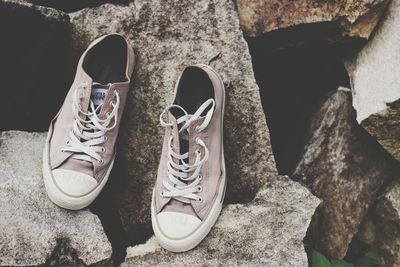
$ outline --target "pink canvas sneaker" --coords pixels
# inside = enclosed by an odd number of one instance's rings
[[[160,117],[161,125],[166,127],[156,184],[154,189],[151,209],[152,215],[152,225],[156,236],[163,247],[174,252],[183,252],[196,247],[209,232],[219,216],[222,206],[226,184],[223,143],[224,85],[218,74],[210,67],[206,65],[195,65],[186,68],[177,83],[173,103],[164,110]]]
[[[75,79],[58,114],[51,122],[44,150],[43,169],[43,174],[46,190],[51,200],[60,207],[73,210],[81,209],[89,205],[98,195],[107,181],[114,162],[116,141],[128,91],[134,62],[134,54],[132,49],[122,36],[115,34],[111,34],[99,38],[93,42],[83,54],[78,64]]]

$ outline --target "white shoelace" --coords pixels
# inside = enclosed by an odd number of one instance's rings
[[[100,154],[105,152],[105,148],[99,145],[106,142],[107,140],[106,132],[112,129],[116,126],[118,117],[118,110],[120,102],[120,98],[118,92],[115,91],[115,100],[111,104],[113,108],[112,112],[106,114],[106,119],[100,119],[98,116],[98,112],[104,104],[101,104],[95,108],[93,101],[91,99],[90,102],[88,112],[85,112],[81,109],[80,102],[83,96],[83,91],[87,86],[87,84],[83,84],[73,93],[73,99],[72,108],[74,115],[73,129],[70,132],[70,139],[66,141],[66,146],[62,148],[62,151],[74,153],[72,158],[82,160],[89,161],[90,163],[92,157],[102,164],[105,162]],[[113,125],[109,126],[110,122],[114,119]],[[80,114],[83,114],[85,119],[80,118]]]
[[[201,159],[201,149],[195,149],[196,158],[193,165],[189,165],[186,160],[189,158],[189,151],[183,154],[177,153],[173,150],[172,142],[173,138],[178,138],[180,137],[171,135],[168,142],[168,181],[167,179],[163,181],[163,186],[167,189],[161,192],[161,197],[171,197],[185,203],[190,203],[190,200],[204,201],[201,197],[196,194],[202,191],[202,188],[200,182],[202,178],[200,172],[203,163],[207,161],[209,156],[209,151],[203,140],[199,137],[196,138],[196,143],[204,149],[204,157]],[[209,108],[203,122],[195,128],[196,132],[199,133],[207,127],[212,117],[215,105],[214,99],[206,100],[193,115],[188,114],[180,105],[170,105],[160,114],[160,122],[163,127],[172,127],[174,124],[164,122],[163,118],[166,112],[172,108],[178,108],[184,112],[184,115],[177,120],[177,125],[184,123],[182,127],[179,129],[179,133],[181,133],[189,128],[192,123],[199,118],[204,111]],[[178,161],[177,164],[174,159]],[[193,173],[189,175],[192,171]]]

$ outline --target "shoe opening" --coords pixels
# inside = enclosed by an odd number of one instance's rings
[[[128,80],[126,76],[127,56],[127,44],[123,37],[118,35],[110,35],[104,39],[88,51],[88,52],[83,63],[83,68],[94,81],[104,84],[120,82],[124,82]]]

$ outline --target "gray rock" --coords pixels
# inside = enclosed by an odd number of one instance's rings
[[[399,30],[400,24],[400,0],[393,0],[388,9],[379,26],[371,39],[363,49],[354,58],[346,60],[346,66],[348,70],[352,86],[354,100],[353,105],[357,112],[357,120],[370,134],[374,136],[385,149],[398,160],[400,160],[400,74],[400,34]]]
[[[55,266],[83,266],[91,264],[110,264],[112,250],[98,218],[87,210],[71,212],[55,206],[47,197],[42,178],[42,154],[46,133],[29,133],[14,131],[0,133],[0,212],[1,216],[0,225],[0,266],[28,266],[45,264]]]
[[[34,131],[44,131],[48,129],[50,120],[54,117],[63,101],[73,74],[72,57],[73,52],[69,19],[67,14],[57,10],[13,1],[0,0],[0,31],[2,36],[0,44],[0,67],[2,74],[2,88],[6,88],[2,92],[3,103],[0,107],[0,130],[16,129]],[[43,101],[44,96],[52,101]]]
[[[379,198],[376,205],[369,215],[364,221],[362,227],[356,237],[368,245],[381,256],[381,267],[389,267],[400,266],[400,181],[396,180],[392,184]]]
[[[121,266],[207,266],[267,266],[271,267],[296,266],[303,267],[308,265],[307,258],[303,244],[303,240],[312,216],[320,201],[315,197],[304,187],[284,176],[281,176],[262,187],[252,202],[245,204],[225,205],[220,217],[210,233],[198,247],[186,253],[171,253],[161,248],[154,237],[145,244],[128,248],[126,262]]]
[[[185,66],[196,63],[208,63],[222,75],[226,88],[226,100],[224,132],[226,161],[229,179],[226,198],[230,202],[251,200],[260,187],[277,173],[269,139],[269,134],[261,104],[258,87],[255,81],[247,45],[240,30],[238,18],[233,3],[229,1],[203,0],[177,1],[150,1],[138,0],[126,6],[106,4],[97,8],[86,9],[70,14],[77,40],[81,41],[81,47],[85,47],[89,41],[101,35],[112,32],[124,34],[134,48],[137,58],[133,79],[134,83],[128,99],[121,130],[119,151],[116,169],[119,173],[114,173],[111,182],[118,184],[115,194],[119,199],[121,216],[125,228],[134,240],[136,234],[151,233],[150,216],[150,201],[159,161],[163,130],[159,125],[159,114],[172,101],[174,82]]]
[[[280,0],[237,0],[237,4],[242,28],[244,32],[248,36],[253,37],[276,30],[284,29],[286,30],[291,27],[296,27],[291,30],[301,32],[302,26],[308,26],[317,30],[320,36],[308,36],[310,38],[322,38],[326,39],[333,36],[339,39],[347,37],[368,38],[378,21],[382,12],[390,0],[369,1],[365,0],[361,1],[357,0],[346,1],[342,0],[338,1],[327,1],[329,0],[316,1],[298,0],[300,1]],[[304,42],[307,35],[305,30],[301,37]]]
[[[310,188],[311,192],[321,199],[322,203],[312,221],[309,232],[309,240],[317,249],[334,258],[341,259],[345,256],[350,243],[368,209],[374,202],[379,191],[399,174],[399,164],[356,122],[355,113],[351,103],[351,94],[348,88],[340,88],[328,97],[319,110],[313,117],[304,149],[304,153],[293,175],[294,180],[299,180]]]

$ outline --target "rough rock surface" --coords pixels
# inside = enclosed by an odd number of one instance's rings
[[[362,226],[357,236],[362,241],[372,247],[372,251],[377,251],[381,258],[381,266],[385,267],[400,266],[400,183],[397,179],[379,198],[376,205],[369,215],[364,221]]]
[[[329,26],[323,29],[334,28],[340,35],[354,37],[368,38],[377,23],[382,12],[390,0],[381,0],[375,1],[361,0],[344,1],[346,0],[334,1],[325,0],[319,1],[312,1],[302,0],[298,1],[280,0],[237,0],[237,4],[240,18],[240,22],[245,35],[253,37],[269,32],[280,29],[303,25],[310,25],[318,23]],[[321,35],[326,35],[329,31],[320,31]]]
[[[17,129],[21,130],[40,131],[47,130],[51,119],[57,112],[64,98],[73,74],[72,67],[72,45],[69,18],[67,14],[54,9],[10,1],[0,0],[0,31],[2,35],[0,45],[0,65],[2,81],[2,95],[3,103],[0,107],[0,130]],[[52,100],[44,102],[44,98]]]
[[[351,81],[354,98],[353,105],[357,112],[357,119],[361,124],[371,135],[375,136],[385,149],[397,159],[400,160],[400,67],[400,31],[398,30],[400,26],[400,0],[393,0],[375,33],[371,39],[358,55],[346,62],[346,66],[348,70]]]
[[[196,63],[210,64],[222,76],[226,89],[226,97],[224,131],[226,161],[229,179],[226,198],[230,202],[251,200],[260,187],[277,173],[269,139],[269,135],[259,96],[259,90],[255,81],[247,45],[240,29],[237,14],[231,1],[201,0],[179,1],[151,1],[137,0],[127,6],[106,4],[97,8],[83,10],[70,14],[71,20],[75,27],[75,35],[83,48],[91,40],[105,33],[117,32],[126,36],[136,52],[136,64],[133,78],[133,82],[121,128],[119,155],[116,170],[111,178],[111,183],[119,183],[115,192],[120,202],[120,211],[123,222],[130,235],[150,233],[150,208],[152,189],[155,182],[160,153],[163,131],[159,124],[159,116],[162,111],[172,101],[174,82],[185,66]]]
[[[224,207],[220,217],[211,232],[198,247],[188,252],[178,254],[169,252],[161,248],[153,236],[146,244],[128,248],[126,261],[122,266],[217,266],[267,266],[271,267],[280,266],[296,266],[303,267],[308,265],[306,255],[303,244],[303,240],[312,216],[320,201],[315,197],[304,187],[285,176],[281,176],[261,188],[253,201],[247,204],[232,204]]]
[[[338,88],[322,105],[320,109],[313,117],[304,150],[304,154],[293,175],[294,179],[301,181],[309,187],[313,194],[320,198],[322,202],[310,226],[309,237],[316,247],[332,257],[341,259],[345,256],[348,246],[368,209],[373,203],[382,187],[396,177],[399,171],[398,163],[372,138],[356,122],[354,109],[352,107],[350,90],[346,88]]]
[[[112,250],[98,218],[87,210],[71,212],[55,206],[47,197],[42,178],[42,151],[46,133],[30,133],[11,131],[0,133],[0,212],[1,216],[0,223],[0,266],[28,266],[44,264],[58,266],[81,266],[99,263],[110,263]]]

